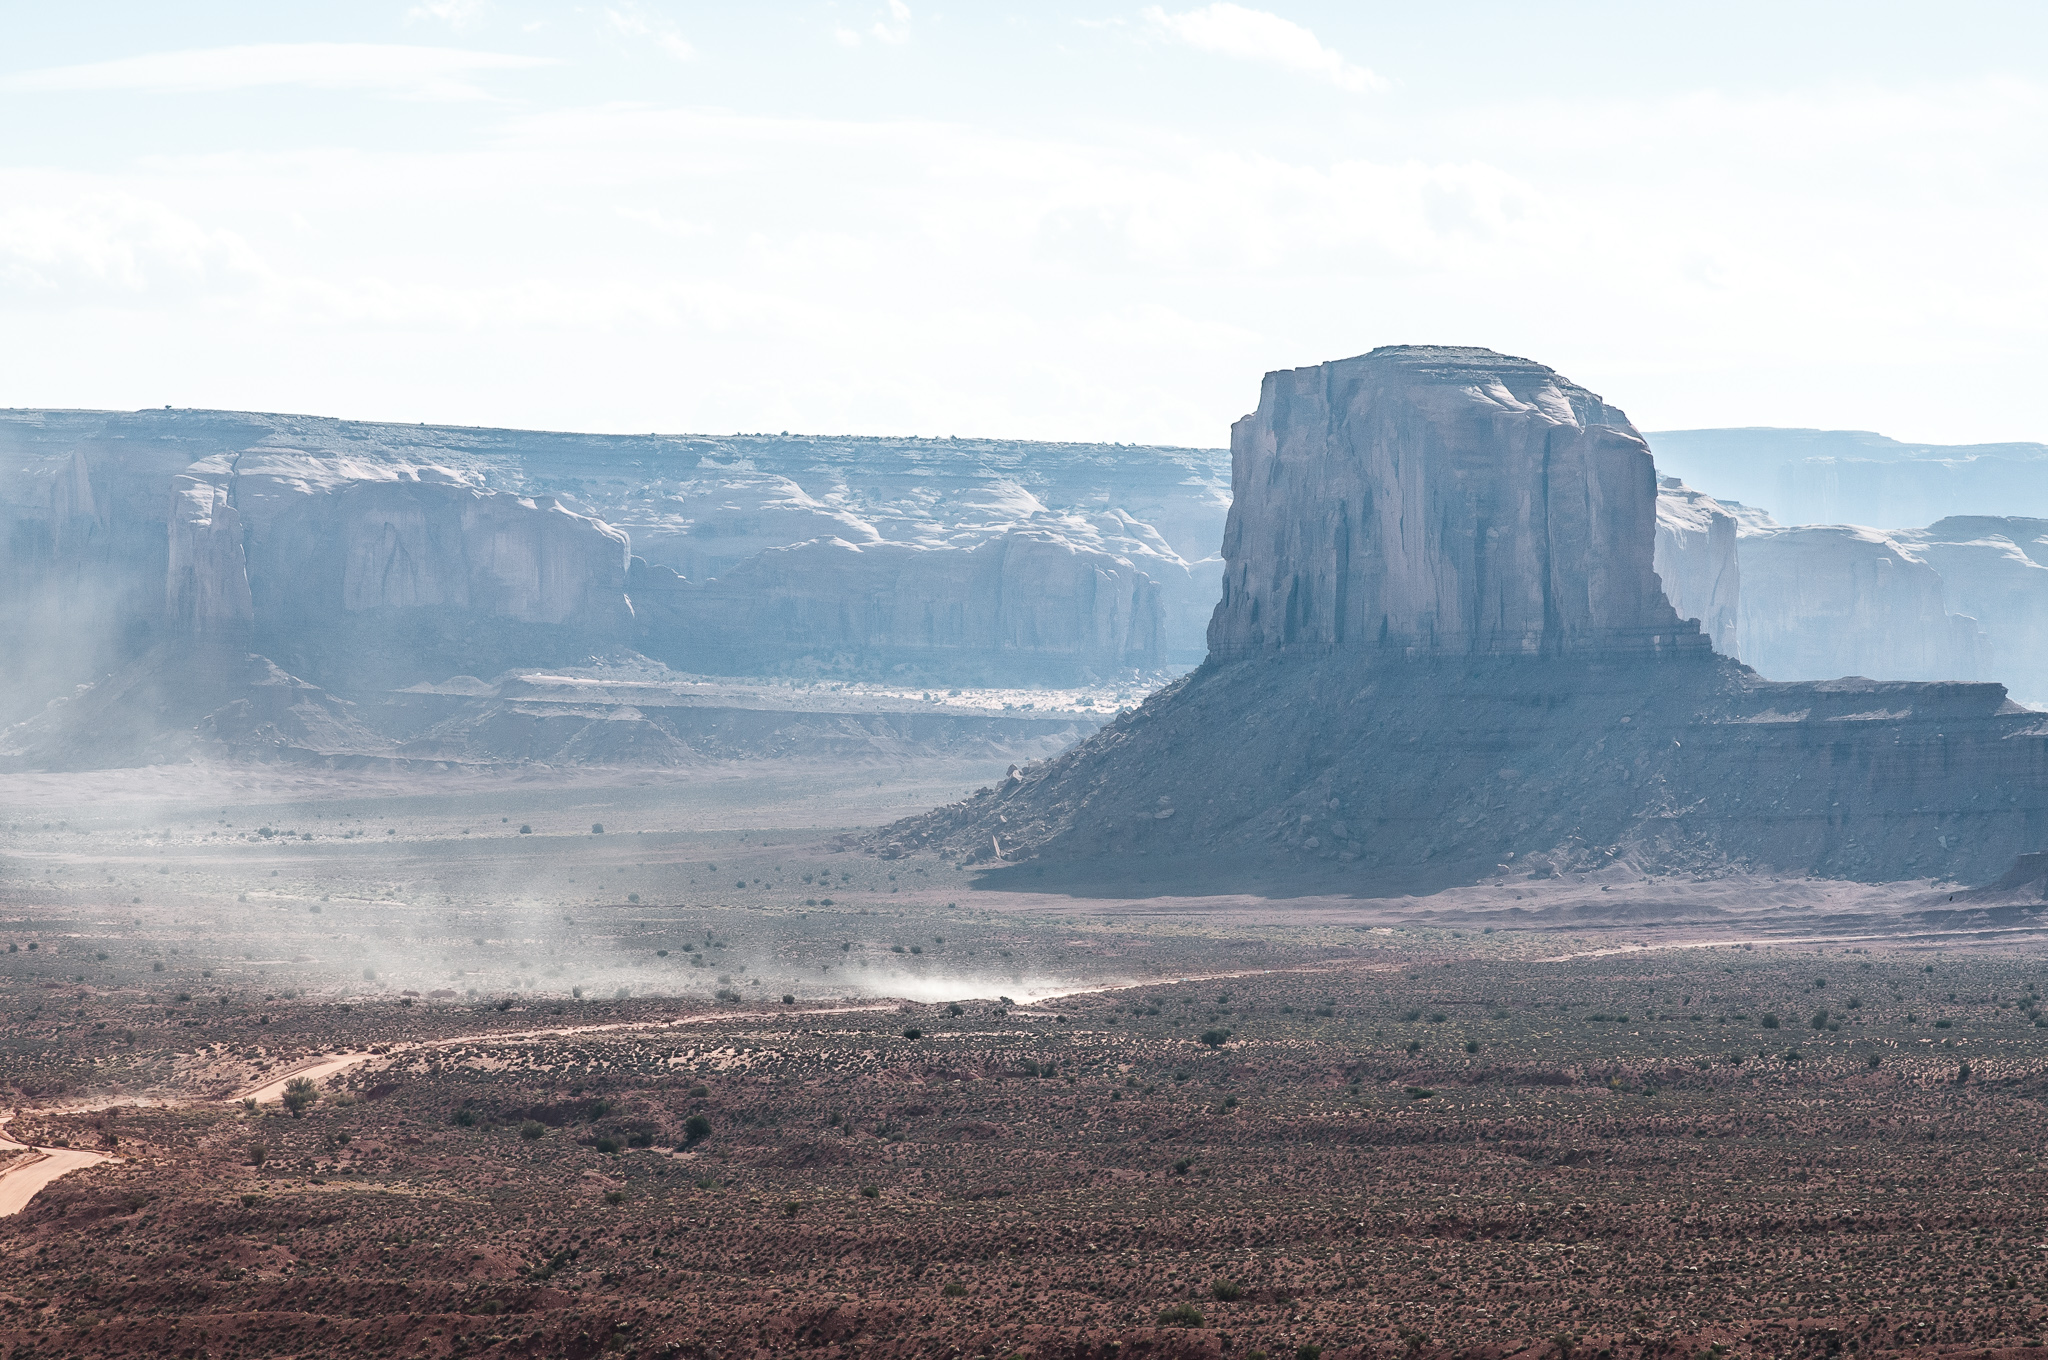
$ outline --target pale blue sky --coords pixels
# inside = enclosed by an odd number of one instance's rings
[[[1625,407],[1646,428],[1760,423],[1871,428],[1914,440],[2048,439],[2036,392],[2048,325],[2048,12],[2035,5],[1252,4],[601,3],[400,0],[340,5],[0,4],[0,406],[225,406],[414,420],[620,430],[788,429],[1222,443],[1266,371],[1401,342],[1481,343],[1546,361]]]

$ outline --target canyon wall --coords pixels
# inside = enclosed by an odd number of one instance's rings
[[[1395,657],[1506,655],[1675,655],[1705,653],[1697,625],[1681,621],[1665,598],[1653,567],[1657,486],[1649,451],[1621,412],[1539,364],[1468,347],[1389,347],[1349,360],[1267,375],[1257,410],[1232,427],[1233,501],[1225,533],[1223,594],[1209,629],[1210,654],[1220,660],[1278,650],[1355,650]]]
[[[764,551],[701,586],[660,567],[637,563],[632,589],[644,652],[681,669],[740,674],[782,665],[944,674],[979,683],[1024,679],[1063,683],[1156,664],[1160,655],[1160,586],[1127,559],[1043,530],[1014,530],[961,550],[831,539]]]
[[[1666,596],[1680,617],[1695,620],[1721,656],[1739,657],[1741,576],[1737,553],[1738,520],[1723,506],[1674,477],[1660,477],[1657,505],[1654,565]]]
[[[1743,579],[1740,633],[1743,660],[1771,679],[1799,680],[1855,675],[1888,680],[1965,680],[1990,678],[1990,642],[1974,619],[1947,611],[1941,575],[1885,533],[1853,526],[1801,525],[1756,532],[1740,539]]]
[[[604,436],[384,424],[281,415],[160,410],[129,413],[0,411],[0,627],[35,644],[0,658],[0,724],[167,641],[236,635],[295,674],[352,693],[519,664],[557,665],[620,648],[749,668],[822,667],[843,674],[915,671],[927,681],[1062,681],[1198,661],[1218,585],[1227,485],[1220,451],[965,439],[832,439],[782,435]]]

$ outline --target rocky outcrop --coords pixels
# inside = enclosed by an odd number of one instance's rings
[[[254,614],[240,518],[224,488],[205,478],[180,476],[172,480],[172,502],[168,523],[168,558],[165,614],[172,631],[197,638],[248,638],[254,624]]]
[[[1990,645],[1975,619],[1947,611],[1942,577],[1928,562],[1885,533],[1852,525],[1805,525],[1771,529],[1741,537],[1739,548],[1743,570],[1740,634],[1743,660],[1772,679],[1798,680],[1857,675],[1887,680],[1965,680],[1990,678]]]
[[[1629,865],[1639,869],[1740,867],[1832,876],[1983,881],[2048,839],[2048,717],[2018,708],[1995,683],[1770,682],[1678,630],[1649,570],[1657,509],[1644,454],[1620,413],[1538,366],[1481,351],[1399,350],[1267,378],[1258,413],[1236,427],[1237,501],[1226,543],[1226,595],[1211,631],[1219,646],[1207,664],[1078,747],[960,803],[884,829],[868,843],[885,856],[933,852],[990,864],[1028,884],[1087,883],[1091,891],[1147,890],[1408,892],[1462,882]],[[1744,561],[1742,645],[1779,641],[1752,631],[1752,569]]]
[[[999,668],[1007,676],[1062,683],[1160,663],[1160,587],[1128,560],[1045,531],[1017,530],[961,550],[827,540],[762,552],[716,580],[700,585],[636,561],[633,598],[641,616],[641,650],[683,669],[732,674],[793,665],[815,670],[849,662],[862,669],[958,676]]]
[[[1351,650],[1389,656],[1671,656],[1706,653],[1697,625],[1682,622],[1664,597],[1652,564],[1657,485],[1649,451],[1621,412],[1542,365],[1476,348],[1387,347],[1361,357],[1267,376],[1257,411],[1232,427],[1234,500],[1225,534],[1223,595],[1209,629],[1210,655],[1221,660],[1280,650]]]
[[[1737,553],[1738,519],[1725,507],[1673,477],[1660,477],[1657,507],[1654,564],[1666,596],[1680,617],[1696,621],[1720,655],[1739,658],[1740,570]]]

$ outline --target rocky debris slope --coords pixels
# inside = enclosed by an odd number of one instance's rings
[[[1645,589],[1657,526],[1648,462],[1622,414],[1525,360],[1436,349],[1391,352],[1268,378],[1259,413],[1237,426],[1233,519],[1211,661],[1081,746],[973,798],[879,832],[868,844],[887,856],[930,850],[976,860],[1033,861],[1106,883],[1130,871],[1267,887],[1305,878],[1377,893],[1624,861],[1666,867],[1731,865],[1867,879],[1986,879],[2048,836],[2048,720],[2017,707],[1997,684],[1773,683],[1720,656]],[[1344,525],[1391,523],[1402,551]],[[1591,542],[1562,544],[1548,504]],[[1533,451],[1549,447],[1566,454],[1532,476]],[[1346,542],[1387,581],[1349,569]],[[1351,608],[1350,598],[1372,600],[1384,626]]]
[[[1676,477],[1659,477],[1654,564],[1665,593],[1679,615],[1697,621],[1720,655],[1739,658],[1740,569],[1737,552],[1738,520],[1726,506],[1689,487]]]
[[[357,706],[283,671],[269,660],[225,642],[162,644],[104,679],[54,701],[33,717],[0,731],[0,768],[80,770],[133,767],[211,757],[293,762],[345,767],[383,760],[393,754],[394,742],[365,723]]]

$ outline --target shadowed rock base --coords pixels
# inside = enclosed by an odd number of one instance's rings
[[[2048,717],[2011,705],[1998,684],[1772,683],[1729,660],[1613,664],[1509,660],[1371,665],[1350,654],[1320,659],[1265,657],[1205,666],[1075,749],[962,802],[889,827],[870,842],[885,856],[929,849],[991,864],[1001,878],[1114,896],[1141,882],[1151,890],[1420,892],[1507,875],[1540,877],[1625,862],[1647,870],[1740,868],[1866,880],[1986,881],[2048,840]]]

